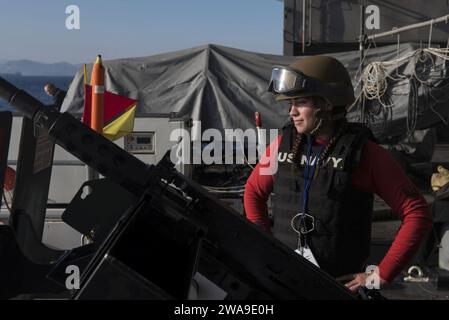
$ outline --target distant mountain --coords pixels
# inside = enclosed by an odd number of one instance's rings
[[[24,76],[74,76],[77,71],[81,65],[74,65],[66,62],[54,63],[44,63],[28,60],[21,60],[5,61],[0,60],[0,74],[20,74]]]

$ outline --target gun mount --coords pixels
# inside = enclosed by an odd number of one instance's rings
[[[356,299],[354,295],[330,276],[251,223],[223,204],[199,185],[187,179],[175,170],[167,156],[155,166],[145,164],[67,113],[62,113],[47,107],[0,77],[0,96],[33,121],[35,127],[48,131],[49,137],[57,144],[104,176],[105,180],[120,186],[127,195],[127,204],[116,214],[109,217],[108,212],[101,212],[109,229],[97,241],[96,251],[82,272],[80,289],[73,294],[74,299],[135,298],[186,299],[194,274],[198,272],[226,292],[229,299]],[[82,202],[79,197],[82,187],[68,208],[71,217],[91,209],[93,203],[99,211],[109,195],[92,184],[93,190],[87,201]],[[85,220],[78,223],[80,228],[89,223],[87,214]],[[120,194],[112,196],[121,199]]]

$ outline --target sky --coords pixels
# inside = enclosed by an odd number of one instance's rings
[[[25,0],[0,0],[0,61],[7,60],[28,59],[47,63],[60,62],[79,63],[92,62],[99,53],[106,59],[144,56],[184,49],[211,43],[252,51],[274,54],[282,54],[283,42],[283,2],[278,0],[131,0],[127,1],[111,0],[41,0],[37,1]],[[68,5],[76,5],[80,10],[80,30],[67,30],[66,21],[70,14],[65,13]]]

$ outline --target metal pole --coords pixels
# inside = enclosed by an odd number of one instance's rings
[[[302,19],[302,52],[304,55],[305,51],[305,29],[306,25],[305,21],[306,17],[306,0],[303,0],[302,3],[303,4],[302,9],[302,14],[303,12]]]
[[[362,91],[363,89],[363,82],[362,77],[363,65],[365,50],[365,44],[366,36],[364,30],[365,32],[365,6],[361,4],[360,9],[360,28],[359,43],[360,61],[360,65],[359,67],[361,80],[360,83],[360,87]],[[363,116],[363,107],[364,97],[365,96],[361,95],[360,106],[362,117],[362,122],[366,121],[365,120]]]
[[[292,17],[293,23],[292,30],[293,42],[293,50],[292,55],[297,55],[296,52],[296,38],[297,40],[296,34],[297,30],[296,29],[296,1],[298,0],[293,0],[293,12]]]
[[[365,13],[365,8],[362,4],[360,7],[360,30],[359,41],[360,61],[360,70],[364,69],[363,68],[364,47],[365,39],[364,27]]]
[[[309,32],[307,45],[308,47],[312,45],[312,25],[313,27],[312,18],[312,1],[314,0],[309,0],[309,17],[308,30]]]
[[[442,22],[444,22],[448,23],[449,19],[449,15],[446,15],[441,17],[427,21],[419,23],[413,24],[393,30],[376,34],[368,36],[366,40],[373,40],[378,38],[390,36],[402,32],[419,28]]]

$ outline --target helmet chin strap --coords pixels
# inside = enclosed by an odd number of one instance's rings
[[[310,131],[310,135],[312,135],[312,136],[318,131],[322,124],[323,119],[321,117],[317,117],[317,113],[321,112],[322,111],[321,108],[316,108],[318,109],[314,110],[314,124],[315,124],[314,128]]]
[[[316,108],[313,115],[315,119],[314,120],[314,127],[310,132],[310,133],[313,137],[317,132],[321,127],[323,123],[323,117],[321,117],[317,114],[324,112],[322,108]],[[334,122],[345,118],[345,113],[343,112],[339,112],[341,113],[333,114],[331,117],[331,121]],[[323,98],[324,100],[327,104],[327,106],[331,106],[331,103],[325,98]]]

